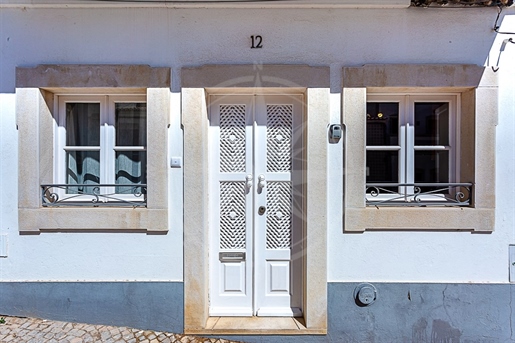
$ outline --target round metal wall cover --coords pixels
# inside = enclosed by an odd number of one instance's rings
[[[362,283],[357,286],[354,291],[354,298],[356,302],[357,305],[362,306],[368,306],[375,302],[375,301],[377,297],[377,292],[376,287],[369,283]]]

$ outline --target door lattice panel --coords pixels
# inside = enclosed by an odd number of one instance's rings
[[[245,172],[246,168],[245,162],[246,146],[246,135],[245,131],[246,127],[246,112],[245,105],[220,105],[220,172]]]
[[[245,186],[245,182],[220,182],[220,249],[245,249],[246,245],[246,224],[245,201],[245,194],[246,190]]]
[[[283,172],[291,170],[292,162],[292,125],[293,105],[284,104],[282,105],[267,105],[267,172]]]
[[[267,201],[266,234],[266,243],[267,249],[276,249],[289,248],[291,245],[292,209],[292,191],[291,182],[267,182]]]

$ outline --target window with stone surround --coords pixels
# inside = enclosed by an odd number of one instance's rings
[[[168,173],[167,153],[168,143],[167,132],[170,119],[170,68],[153,68],[142,65],[43,65],[33,68],[16,68],[16,109],[19,132],[19,197],[18,206],[20,231],[62,231],[85,230],[168,231],[168,201],[167,197]]]
[[[343,120],[346,127],[345,156],[344,231],[387,230],[447,230],[492,231],[494,227],[495,193],[495,134],[497,115],[497,81],[495,72],[481,66],[457,65],[369,65],[343,68],[343,94],[342,98]]]

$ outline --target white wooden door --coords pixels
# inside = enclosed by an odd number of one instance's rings
[[[303,181],[303,131],[302,127],[303,97],[299,95],[210,95],[210,192],[209,196],[210,216],[210,316],[293,316],[301,314],[302,302],[302,281]]]

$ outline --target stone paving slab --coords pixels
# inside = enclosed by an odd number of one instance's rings
[[[178,334],[122,327],[53,321],[35,318],[24,318],[4,316],[0,316],[0,343],[91,343],[95,342],[116,343],[239,343],[237,342],[216,338],[205,338],[193,336],[187,336]]]

